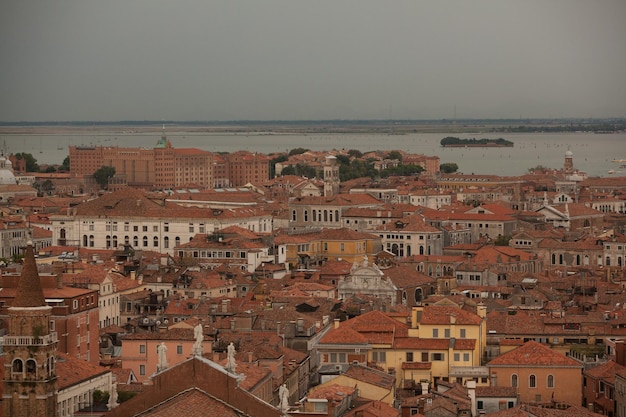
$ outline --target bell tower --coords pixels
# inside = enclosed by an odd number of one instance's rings
[[[34,417],[57,416],[57,402],[56,353],[58,341],[56,332],[50,330],[51,307],[46,304],[35,261],[32,244],[29,240],[24,253],[23,265],[14,300],[8,310],[8,335],[4,336],[3,409],[3,416],[22,417]]]
[[[339,194],[339,167],[337,163],[337,159],[334,155],[330,155],[325,157],[325,163],[323,169],[324,193],[324,197],[330,197]]]

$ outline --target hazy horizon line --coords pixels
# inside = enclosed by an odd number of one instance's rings
[[[344,118],[330,119],[242,119],[220,120],[178,120],[174,119],[168,120],[135,119],[121,120],[55,120],[34,121],[30,120],[18,121],[0,121],[0,126],[13,126],[20,125],[24,126],[35,125],[96,125],[153,124],[157,125],[180,124],[192,125],[213,124],[261,124],[280,123],[284,124],[325,123],[391,123],[395,124],[402,123],[454,123],[471,122],[492,123],[515,122],[533,123],[562,121],[583,123],[596,122],[615,122],[622,123],[626,122],[626,115],[617,117],[603,117],[599,118],[587,117],[542,117],[520,118],[439,118],[417,119],[394,119],[384,118],[348,119]]]

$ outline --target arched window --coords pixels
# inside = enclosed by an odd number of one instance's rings
[[[142,240],[143,244],[143,247],[147,247],[148,245],[148,237],[146,236],[144,236]]]
[[[402,294],[402,304],[405,305],[407,304],[407,295],[406,291],[403,291]]]
[[[548,375],[547,380],[547,387],[550,388],[554,388],[554,376],[552,375]]]
[[[313,222],[316,222],[317,220],[317,210],[312,210],[312,218]]]
[[[406,256],[409,257],[411,256],[411,245],[407,245],[406,248]]]
[[[610,258],[608,255],[606,258],[605,266],[610,266]]]
[[[134,236],[133,239],[133,245],[134,247],[138,247],[139,245],[139,241],[138,236]]]
[[[157,236],[154,236],[153,241],[153,245],[154,247],[158,247],[159,245],[159,241]]]
[[[338,222],[339,222],[340,218],[339,220],[339,214],[338,210],[335,210],[335,221]]]
[[[559,264],[562,265],[564,260],[563,255],[564,254],[559,254]]]
[[[95,240],[94,235],[90,235],[89,238],[89,245],[90,247],[94,247],[94,244]]]
[[[169,248],[169,238],[170,237],[166,236],[164,238],[164,248]]]
[[[83,235],[83,247],[87,247],[88,245],[88,237],[87,235]]]
[[[516,374],[512,374],[511,377],[511,386],[515,388],[518,387],[518,376]]]
[[[129,236],[125,236],[124,239],[124,241],[125,245],[129,245],[130,244],[130,240]]]
[[[424,248],[425,247],[421,246],[419,248],[419,253],[420,255],[424,255]]]
[[[296,210],[292,210],[292,221],[296,222],[295,221],[297,220],[297,214]]]
[[[556,254],[552,254],[551,261],[554,266],[556,263]]]
[[[112,247],[117,248],[118,244],[118,240],[117,235],[113,235],[112,238]]]
[[[304,221],[307,222],[308,222],[308,210],[304,210]]]
[[[111,237],[110,235],[106,235],[106,246],[108,249],[111,245]]]
[[[28,359],[26,362],[26,372],[29,374],[36,374],[36,361],[33,359]]]
[[[180,237],[177,236],[175,239],[175,245],[177,248],[180,244]]]
[[[532,373],[529,377],[529,387],[532,388],[536,388],[536,376],[533,374]]]
[[[14,359],[12,366],[12,372],[17,373],[22,373],[23,371],[23,364],[22,360],[18,358],[19,359]]]
[[[328,211],[326,210],[323,211],[324,216],[323,221],[326,222],[328,221]]]

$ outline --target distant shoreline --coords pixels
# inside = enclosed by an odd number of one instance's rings
[[[315,121],[245,121],[211,122],[142,121],[98,122],[0,122],[0,134],[23,134],[27,135],[48,134],[122,134],[135,133],[158,134],[171,132],[188,133],[279,134],[378,134],[399,135],[415,133],[455,133],[459,134],[482,133],[561,133],[572,132],[615,133],[626,132],[626,119],[554,119],[520,120],[505,119],[473,120],[454,121],[450,120],[341,120]]]

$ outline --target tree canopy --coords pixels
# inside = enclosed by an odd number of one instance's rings
[[[36,159],[34,158],[32,154],[28,153],[16,153],[15,155],[16,159],[20,160],[23,159],[25,160],[26,171],[29,172],[39,172],[40,169]]]
[[[445,173],[450,173],[457,172],[458,170],[458,165],[455,163],[442,163],[444,164],[440,164],[440,172]]]
[[[102,189],[106,189],[108,185],[108,180],[115,175],[115,168],[108,166],[103,166],[97,170],[92,174],[97,183],[99,184]]]

